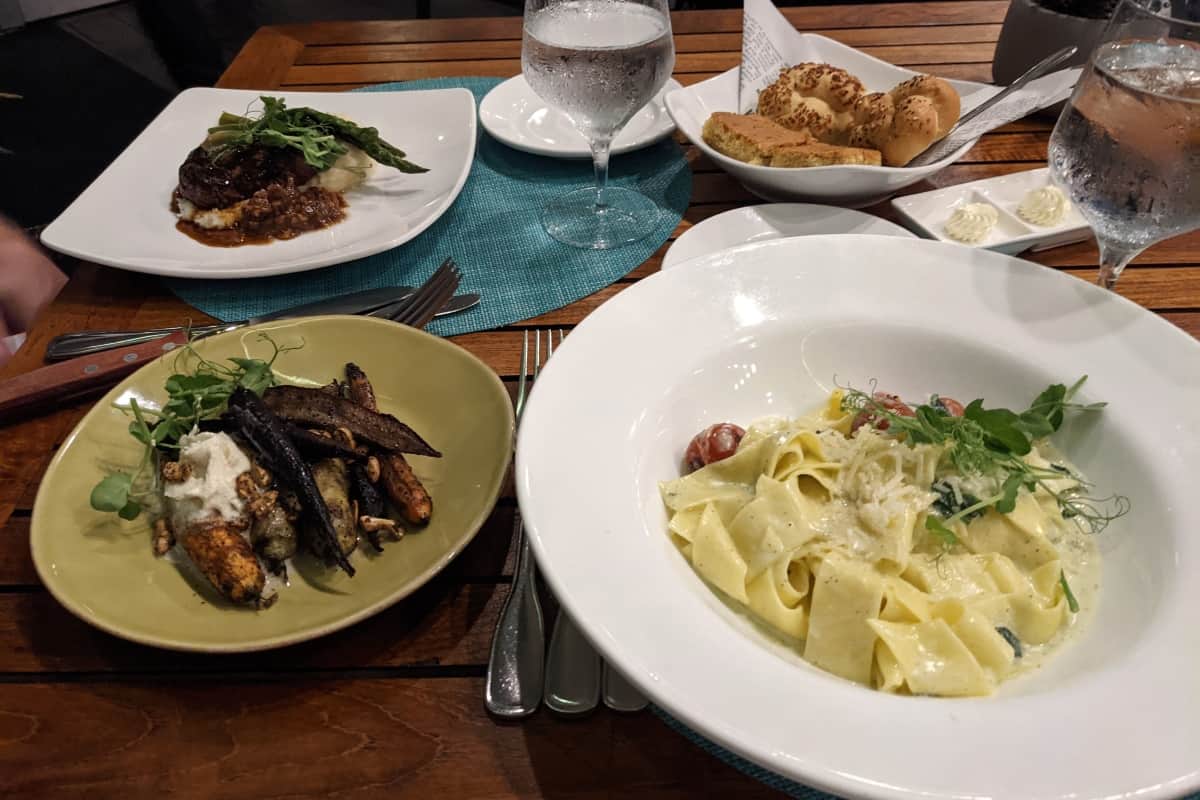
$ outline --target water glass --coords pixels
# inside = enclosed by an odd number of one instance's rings
[[[526,0],[522,52],[522,73],[535,94],[566,115],[589,142],[595,170],[595,187],[576,190],[555,200],[543,211],[542,224],[553,238],[578,248],[603,249],[618,247],[642,239],[657,226],[659,211],[655,203],[637,191],[606,186],[611,141],[630,119],[657,94],[671,75],[674,63],[674,46],[666,0]]]
[[[1112,289],[1125,266],[1147,247],[1159,241],[1200,227],[1200,0],[1121,0],[1053,131],[1049,149],[1050,174],[1092,226],[1100,249],[1099,284]]]

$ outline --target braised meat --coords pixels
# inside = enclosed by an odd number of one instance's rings
[[[249,198],[260,190],[272,185],[288,185],[301,186],[317,174],[316,168],[306,163],[302,154],[295,149],[250,145],[225,152],[215,161],[203,147],[198,147],[190,153],[180,168],[178,194],[202,209],[223,208]]]

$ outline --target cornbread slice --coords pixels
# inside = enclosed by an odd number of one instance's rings
[[[737,160],[756,165],[768,165],[772,154],[777,148],[793,146],[797,147],[809,144],[813,138],[806,132],[792,131],[767,118],[756,115],[743,115],[726,112],[715,112],[706,121],[702,131],[704,141],[719,152]]]
[[[881,166],[881,154],[879,150],[864,148],[831,145],[815,142],[809,144],[777,147],[771,153],[768,165],[774,167],[808,167],[838,165],[864,165]]]

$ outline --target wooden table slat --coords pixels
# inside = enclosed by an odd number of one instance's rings
[[[303,41],[308,45],[338,45],[419,42],[428,44],[459,41],[485,41],[520,38],[521,21],[519,17],[504,18],[464,18],[417,21],[329,22],[316,25],[284,25],[269,29]],[[801,31],[855,28],[997,24],[1002,22],[1008,7],[1008,0],[975,0],[968,2],[892,3],[782,8],[783,15]],[[672,26],[674,34],[741,32],[742,9],[722,9],[707,11],[685,11],[672,13]]]
[[[276,683],[268,675],[258,680],[125,680],[115,683],[0,684],[0,700],[6,745],[0,748],[0,775],[5,775],[5,800],[42,800],[53,797],[89,798],[171,797],[220,798],[353,798],[357,797],[468,798],[548,797],[581,800],[621,797],[625,800],[694,800],[698,798],[777,799],[780,795],[701,751],[648,713],[632,716],[605,713],[567,721],[542,711],[520,724],[495,723],[482,710],[483,678],[339,679]],[[69,741],[72,758],[53,758]]]
[[[980,43],[994,45],[999,32],[1000,25],[961,25],[945,27],[846,28],[812,31],[836,40],[850,46],[862,48],[884,46],[892,48],[902,45],[942,45],[954,43]],[[423,61],[428,59],[429,47],[428,43],[401,43],[307,46],[296,61],[296,65],[357,64],[400,61]],[[520,30],[515,28],[513,38],[482,41],[443,42],[438,45],[439,56],[446,59],[510,58],[520,53]],[[676,53],[737,52],[741,47],[741,32],[675,34]]]
[[[928,63],[990,62],[995,46],[993,26],[984,26],[981,32],[977,26],[970,26],[968,35],[950,42],[925,42],[901,43],[878,37],[883,44],[856,44],[854,36],[835,37],[884,61],[913,57],[912,44],[921,44],[921,58]],[[377,46],[346,46],[322,48],[307,48],[293,70],[315,68],[300,74],[286,76],[283,82],[304,82],[306,75],[318,72],[318,68],[362,66],[395,63],[428,62],[429,48],[415,43]],[[677,40],[677,71],[693,72],[731,67],[739,61],[742,34],[722,34],[717,36],[676,37],[685,40],[682,47]],[[461,42],[441,44],[438,51],[440,61],[461,61],[491,59],[520,59],[521,39],[488,42]],[[946,29],[910,28],[906,29],[880,29],[880,33],[915,32]],[[720,55],[723,59],[715,65],[695,57]],[[899,36],[899,40],[921,37]]]
[[[507,55],[485,59],[468,48],[463,50],[464,59],[413,60],[364,63],[340,63],[292,66],[281,80],[286,85],[330,83],[378,83],[436,76],[459,75],[511,76],[520,72],[520,43],[511,43]],[[918,62],[927,70],[939,65],[985,64],[989,69],[995,47],[994,43],[969,43],[963,44],[925,45],[916,50],[910,47],[867,47],[863,51],[903,66]],[[715,73],[731,69],[740,63],[740,51],[682,53],[676,56],[676,73]]]

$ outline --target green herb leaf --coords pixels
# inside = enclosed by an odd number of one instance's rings
[[[136,420],[130,420],[128,427],[128,433],[143,444],[150,444],[152,441],[152,434],[146,428],[145,424]]]
[[[1053,384],[1037,396],[1031,404],[1029,411],[1045,418],[1053,430],[1057,430],[1061,425],[1064,418],[1063,405],[1066,399],[1067,389],[1063,384]],[[1082,381],[1071,388],[1075,390]]]
[[[123,519],[132,521],[141,513],[142,507],[137,501],[130,499],[122,508],[117,511],[118,515]]]
[[[925,528],[943,541],[946,546],[952,546],[959,543],[959,541],[955,533],[936,517],[930,515],[926,517]]]
[[[1017,427],[1021,419],[1009,409],[983,409],[981,400],[977,399],[971,402],[964,410],[964,418],[976,423],[983,430],[987,444],[994,449],[1016,455],[1025,455],[1031,451],[1030,438]]]
[[[1078,613],[1080,609],[1079,605],[1072,591],[1065,575],[1065,571],[1060,570],[1060,584],[1063,590],[1068,603],[1069,610],[1073,613]]]
[[[1026,411],[1019,416],[1016,426],[1021,430],[1032,440],[1040,439],[1051,435],[1056,429],[1054,425],[1046,416],[1034,411]]]
[[[1020,489],[1025,482],[1024,476],[1018,472],[1012,472],[1005,480],[1001,488],[1001,497],[994,505],[995,509],[1000,513],[1006,514],[1012,512],[1015,508],[1017,495]]]
[[[120,512],[129,504],[129,495],[132,485],[132,475],[125,473],[117,472],[107,476],[94,487],[90,496],[90,505],[96,510],[108,512]]]
[[[238,380],[238,384],[260,395],[275,383],[273,371],[267,362],[256,359],[233,358],[229,359],[242,368],[243,373]]]

